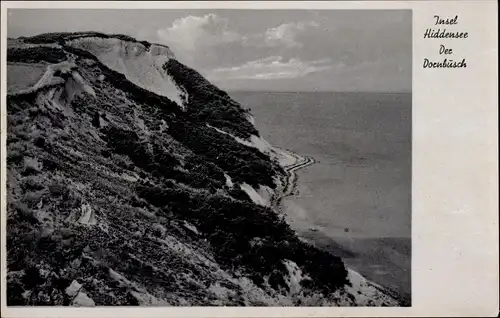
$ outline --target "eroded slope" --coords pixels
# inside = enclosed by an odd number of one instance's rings
[[[25,82],[12,76],[7,102],[8,120],[8,206],[7,229],[8,305],[312,305],[359,304],[346,287],[348,273],[340,259],[299,240],[281,217],[269,205],[259,204],[246,193],[265,187],[272,195],[278,193],[286,176],[276,157],[254,146],[258,133],[249,120],[249,114],[228,96],[170,55],[151,81],[144,72],[139,82],[129,66],[122,68],[109,63],[109,51],[124,57],[120,48],[141,45],[145,53],[155,46],[123,36],[116,37],[87,32],[75,34],[51,34],[21,39],[8,52],[9,69],[30,67],[43,68],[39,79]],[[168,94],[149,90],[149,84],[167,78],[183,93],[182,106]],[[376,301],[390,303],[394,301],[380,293]],[[108,48],[111,42],[120,47]]]

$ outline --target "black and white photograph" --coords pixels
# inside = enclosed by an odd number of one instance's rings
[[[6,306],[62,306],[85,307],[113,306],[362,307],[412,307],[412,10],[371,10],[125,9],[7,9],[6,88]]]

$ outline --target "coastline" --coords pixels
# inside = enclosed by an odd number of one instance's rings
[[[286,218],[291,219],[283,207],[282,203],[285,198],[296,194],[298,182],[298,176],[296,171],[301,170],[318,162],[314,158],[302,156],[290,150],[276,147],[273,147],[275,152],[286,158],[293,158],[293,162],[287,162],[283,161],[279,163],[284,169],[286,174],[282,181],[283,188],[277,192],[271,199],[271,205],[278,213]],[[389,288],[384,287],[370,280],[354,269],[346,265],[346,269],[348,270],[350,278],[355,277],[356,283],[346,291],[356,298],[360,295],[363,297],[371,294],[378,298],[385,296],[391,299],[398,306],[408,306],[410,302],[403,296]],[[314,245],[318,245],[309,238],[306,238],[297,233],[300,238]]]
[[[304,157],[292,151],[276,147],[273,147],[273,151],[284,158],[293,158],[293,161],[291,163],[284,160],[280,161],[279,163],[285,171],[286,174],[281,181],[282,185],[282,188],[276,191],[276,193],[272,196],[270,204],[280,215],[286,216],[282,206],[282,202],[285,198],[294,194],[296,190],[297,186],[297,181],[298,177],[295,171],[305,168],[317,162],[313,157]]]

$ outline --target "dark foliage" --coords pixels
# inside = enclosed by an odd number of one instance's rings
[[[172,114],[182,115],[182,111],[177,104],[166,97],[159,95],[136,85],[131,82],[122,74],[112,70],[103,64],[99,63],[98,65],[108,81],[115,87],[126,93],[129,98],[141,105],[149,105],[149,107],[153,107],[160,117],[168,120]]]
[[[98,32],[90,31],[85,32],[61,33],[46,33],[30,37],[21,37],[22,40],[27,43],[39,44],[58,43],[64,44],[62,42],[78,38],[87,37],[112,38],[116,38],[125,41],[133,42],[142,44],[148,49],[152,44],[146,41],[139,41],[131,36],[120,34],[106,34]]]
[[[228,190],[228,192],[234,199],[251,202],[253,201],[251,199],[246,192],[242,190],[238,187],[233,187],[232,189]]]
[[[29,37],[20,37],[19,39],[24,41],[25,43],[40,44],[45,44],[56,43],[69,38],[77,34],[84,34],[84,32],[71,33],[59,32],[55,32],[51,33],[45,33]]]
[[[100,116],[98,112],[95,112],[92,118],[92,121],[91,122],[94,127],[99,128],[100,128]]]
[[[66,54],[62,49],[49,47],[37,47],[33,48],[7,48],[7,62],[17,62],[34,63],[42,61],[52,63],[58,63],[66,60]]]
[[[180,163],[177,159],[164,149],[164,147],[155,139],[151,144],[151,150],[146,142],[139,139],[138,135],[134,132],[121,129],[117,127],[107,126],[100,129],[105,139],[114,153],[127,155],[133,162],[137,166],[143,169],[158,178],[163,178],[172,179],[195,188],[202,188],[214,191],[223,187],[225,179],[222,171],[212,164],[201,161],[192,157],[188,160],[186,169],[189,171],[185,172],[179,169]],[[104,152],[102,156],[109,156],[109,153]]]
[[[64,51],[75,55],[83,59],[88,59],[99,62],[98,61],[97,57],[91,53],[85,50],[77,48],[67,45],[63,43],[63,44],[60,45],[64,48]]]
[[[173,121],[169,127],[169,133],[175,138],[194,152],[220,167],[238,182],[245,182],[256,187],[260,184],[275,188],[276,186],[273,180],[273,176],[278,172],[282,172],[281,168],[270,160],[268,156],[254,148],[243,145],[237,142],[231,137],[220,133],[204,125],[197,125],[187,122],[177,121]]]
[[[274,211],[268,208],[258,206],[252,203],[215,195],[207,196],[195,195],[177,187],[171,183],[165,183],[162,187],[138,186],[137,193],[154,205],[160,207],[166,207],[176,215],[188,220],[204,233],[216,251],[215,255],[221,263],[231,266],[236,266],[246,270],[253,275],[255,284],[263,283],[259,277],[270,274],[270,282],[277,287],[286,287],[282,276],[287,272],[282,262],[286,259],[292,260],[307,271],[313,280],[310,287],[326,292],[330,292],[345,284],[347,273],[341,259],[298,240],[285,221],[279,218]],[[257,243],[249,244],[256,239]]]
[[[187,114],[194,122],[207,123],[217,127],[223,127],[243,138],[247,138],[253,135],[260,135],[254,126],[246,119],[247,113],[239,104],[230,98],[228,94],[218,88],[209,82],[194,70],[172,59],[166,63],[164,67],[169,75],[173,78],[175,82],[183,87],[189,96],[187,102]]]
[[[7,95],[7,109],[8,113],[14,115],[18,113],[28,109],[31,108],[36,99],[37,93],[35,92],[31,92],[31,93],[15,95]]]
[[[175,162],[171,163],[168,159],[160,165],[154,159],[154,154],[149,152],[146,145],[140,140],[138,135],[133,131],[121,129],[122,128],[111,126],[107,126],[100,129],[104,136],[104,139],[107,141],[108,145],[115,153],[127,155],[134,163],[134,164],[143,169],[152,172],[159,169],[164,173],[170,171]],[[170,155],[170,159],[174,160],[176,159]]]
[[[193,155],[186,158],[186,162],[185,163],[184,168],[188,170],[198,172],[196,173],[202,174],[208,178],[215,180],[221,183],[225,183],[225,178],[223,170],[218,166],[212,163],[202,159],[202,157]]]

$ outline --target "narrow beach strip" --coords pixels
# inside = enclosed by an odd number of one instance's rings
[[[296,171],[307,167],[316,163],[315,159],[311,157],[307,157],[301,156],[296,153],[287,150],[276,148],[277,151],[280,151],[289,155],[295,159],[295,162],[291,164],[286,164],[282,166],[287,174],[287,178],[286,178],[282,194],[278,201],[283,198],[292,194],[297,186],[297,176]]]

